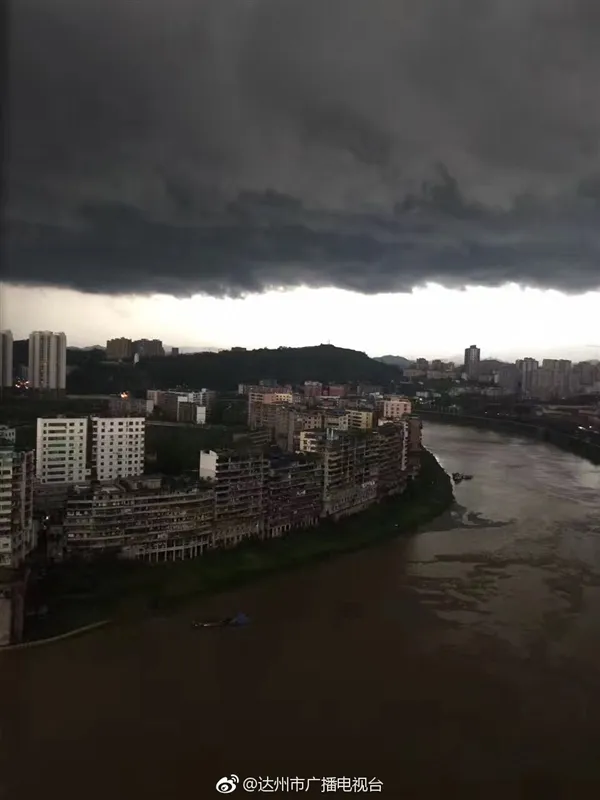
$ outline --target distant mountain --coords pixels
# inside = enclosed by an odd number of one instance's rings
[[[386,364],[399,367],[400,368],[407,368],[411,362],[407,359],[403,357],[391,355],[385,355],[383,356],[374,358],[375,361]]]

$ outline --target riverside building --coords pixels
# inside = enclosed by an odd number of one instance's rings
[[[121,479],[108,484],[96,484],[80,489],[74,488],[67,501],[64,522],[64,539],[67,552],[91,555],[111,551],[123,557],[153,562],[182,560],[199,556],[214,545],[213,519],[214,505],[214,490],[181,481],[168,481],[160,476],[142,476],[138,478]]]

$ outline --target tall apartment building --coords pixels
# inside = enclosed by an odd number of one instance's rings
[[[322,508],[323,470],[321,461],[301,455],[275,454],[269,460],[269,468],[266,485],[264,535],[268,538],[280,536],[291,530],[313,526],[319,522]]]
[[[154,357],[158,356],[163,357],[165,353],[162,341],[155,339],[151,340],[143,339],[133,341],[133,350],[134,354],[140,357]]]
[[[525,358],[516,362],[516,366],[519,375],[518,386],[519,393],[526,396],[530,396],[534,393],[537,383],[537,372],[539,368],[539,364],[537,360],[532,358]]]
[[[214,486],[215,494],[214,514],[215,518],[215,541],[217,545],[226,547],[238,544],[245,538],[263,536],[265,501],[265,479],[269,469],[269,462],[261,452],[215,451],[203,451],[200,455],[199,473],[202,478],[210,480]]]
[[[536,397],[547,399],[568,396],[570,392],[572,379],[572,361],[561,359],[544,359],[540,368],[537,370],[535,383],[533,387],[533,392]]]
[[[111,418],[91,417],[92,436],[91,441],[90,464],[93,477],[100,481],[107,481],[141,475],[144,470],[145,438],[145,421],[143,417],[131,417]]]
[[[106,360],[111,361],[119,361],[132,359],[134,354],[134,347],[132,339],[121,337],[108,340],[106,344]]]
[[[67,501],[64,522],[64,531],[67,550],[76,553],[95,553],[113,551],[125,557],[152,562],[180,560],[197,557],[213,546],[214,490],[197,486],[163,482],[162,478],[145,476],[137,479],[126,479],[102,486],[92,486],[73,491]]]
[[[0,332],[0,388],[13,386],[13,336],[11,330],[4,330]]]
[[[46,331],[38,331],[30,334],[29,339],[28,370],[28,377],[30,388],[41,391],[64,391],[66,387],[66,361],[67,347],[66,336],[63,332],[57,333]]]
[[[3,440],[0,444],[0,567],[19,568],[27,556],[35,547],[35,529],[33,515],[33,499],[35,468],[35,454],[33,450],[20,450],[13,444]]]
[[[407,443],[407,451],[406,460],[408,473],[413,477],[419,473],[421,465],[422,443],[422,422],[420,418],[412,417],[407,420],[407,432],[408,436]]]
[[[277,404],[291,404],[293,401],[293,394],[289,387],[254,387],[247,387],[246,394],[248,398],[248,423],[251,428],[260,427],[262,426],[261,420],[263,416],[263,406]]]
[[[503,364],[498,368],[496,381],[498,386],[503,389],[505,389],[509,392],[516,392],[519,386],[520,378],[520,374],[519,370],[515,364]]]
[[[36,477],[40,484],[55,484],[82,483],[89,479],[91,473],[87,463],[88,443],[88,418],[38,418],[36,438]]]
[[[378,457],[378,439],[373,433],[345,433],[330,431],[322,456],[323,460],[323,516],[332,516],[336,519],[363,510],[377,498],[378,472],[379,468]]]
[[[465,349],[464,360],[465,373],[469,379],[477,379],[479,375],[480,365],[480,350],[476,345],[472,345]]]
[[[393,422],[382,420],[376,431],[378,443],[378,482],[377,491],[380,498],[401,493],[406,488],[408,474],[409,423],[405,421]]]

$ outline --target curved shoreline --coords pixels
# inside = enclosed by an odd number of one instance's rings
[[[107,626],[112,620],[106,619],[59,634],[51,637],[36,639],[6,646],[0,647],[0,653],[24,649],[49,644],[80,635]]]
[[[106,580],[113,581],[112,609],[108,609],[100,591],[88,599],[90,613],[97,604],[102,620],[48,637],[40,637],[1,649],[14,649],[52,642],[106,625],[110,618],[115,622],[146,618],[154,614],[174,610],[202,597],[234,589],[262,579],[270,575],[314,564],[390,541],[404,534],[417,532],[418,528],[443,514],[454,503],[453,482],[432,453],[423,448],[421,470],[404,494],[384,499],[361,512],[334,523],[327,520],[315,528],[293,532],[281,538],[258,542],[248,542],[228,551],[217,551],[193,560],[153,565],[115,564],[97,568],[95,575],[99,588],[106,589]],[[68,625],[69,604],[57,594],[57,600],[65,612],[65,626]],[[115,573],[122,569],[122,575],[115,581]],[[63,596],[70,594],[67,585]]]

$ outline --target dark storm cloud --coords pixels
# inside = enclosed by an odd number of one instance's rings
[[[3,269],[11,282],[75,287],[86,291],[236,294],[278,286],[337,286],[368,292],[406,290],[430,280],[453,286],[513,282],[577,291],[600,286],[600,103],[600,4],[591,0],[336,0],[52,0],[21,0],[13,5],[10,36],[10,117]]]

